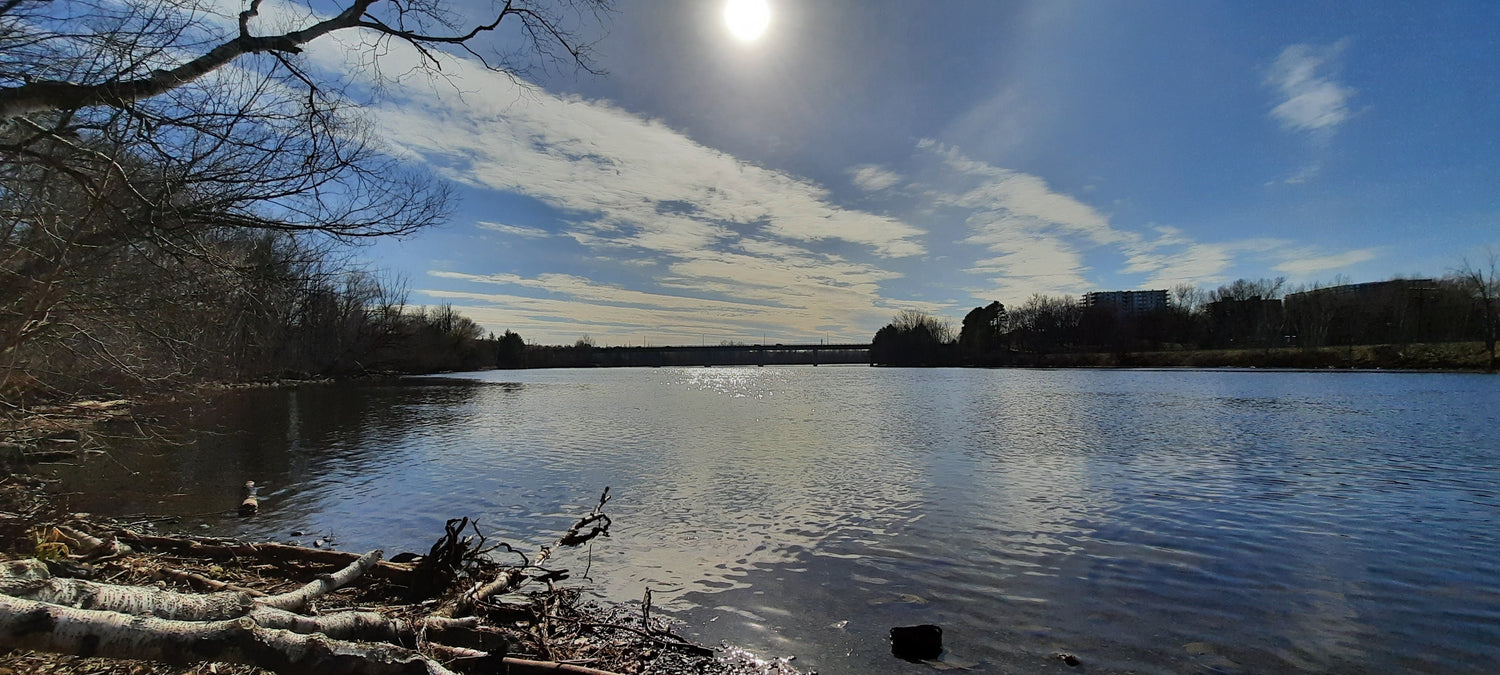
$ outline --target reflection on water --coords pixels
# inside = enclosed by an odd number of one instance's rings
[[[177,513],[214,531],[282,540],[303,529],[350,549],[426,550],[448,517],[473,516],[502,539],[536,546],[563,529],[612,485],[615,536],[596,546],[588,563],[602,596],[637,599],[645,586],[709,642],[725,639],[829,673],[924,672],[930,667],[893,660],[883,637],[891,625],[935,622],[946,627],[947,661],[987,673],[1067,669],[1050,654],[1076,653],[1090,672],[1493,671],[1500,663],[1500,380],[1484,376],[1225,372],[912,370],[820,367],[491,372],[455,379],[416,379],[400,385],[230,392],[192,410],[161,412],[187,421],[179,443],[130,443],[65,478],[88,489],[73,507],[115,513]],[[230,516],[240,484],[263,483],[263,515],[245,521]]]

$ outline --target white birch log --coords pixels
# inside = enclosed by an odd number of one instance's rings
[[[68,578],[52,578],[40,561],[17,561],[0,566],[0,594],[70,607],[114,612],[172,620],[219,621],[242,617],[261,607],[290,611],[303,608],[312,600],[351,582],[377,563],[382,553],[377,549],[362,556],[346,567],[330,575],[324,575],[294,591],[274,596],[254,597],[245,592],[227,591],[204,594],[188,594],[150,587],[118,586]],[[358,621],[347,619],[329,624],[369,627],[372,623],[367,617]],[[277,619],[285,625],[286,619]]]
[[[243,593],[223,592],[205,594],[185,594],[152,587],[118,586],[68,578],[46,578],[42,579],[0,579],[0,593],[11,597],[76,608],[104,611],[174,620],[207,621],[227,620],[244,616],[254,609],[252,599]]]
[[[383,553],[379,550],[374,550],[365,554],[344,568],[332,574],[323,575],[299,589],[288,593],[256,599],[257,604],[284,610],[298,610],[304,607],[313,599],[346,585],[363,574],[378,563]]]
[[[286,675],[453,675],[452,671],[414,652],[385,644],[365,644],[333,640],[321,635],[301,635],[293,632],[260,627],[249,617],[229,621],[185,622],[66,607],[0,595],[0,649],[24,649],[76,655],[149,660],[181,665],[212,661],[250,664]]]
[[[285,630],[300,634],[320,633],[330,638],[345,640],[363,640],[389,642],[414,641],[415,632],[407,622],[390,618],[377,612],[359,611],[345,611],[316,616],[308,616],[269,607],[257,607],[247,615],[256,625],[265,628]]]

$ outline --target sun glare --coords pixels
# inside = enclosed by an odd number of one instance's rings
[[[764,33],[770,21],[770,10],[766,0],[728,0],[725,6],[724,15],[725,22],[731,34],[736,38],[745,42],[754,41]]]

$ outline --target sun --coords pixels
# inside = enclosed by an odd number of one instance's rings
[[[725,22],[731,34],[740,41],[749,42],[756,40],[765,32],[770,20],[770,10],[766,0],[728,0],[725,6],[724,13]]]

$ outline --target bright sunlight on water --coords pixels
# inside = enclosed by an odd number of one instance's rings
[[[554,537],[611,486],[615,536],[557,561],[591,577],[600,596],[636,601],[647,587],[700,640],[738,644],[826,674],[929,671],[891,657],[885,635],[890,626],[933,622],[946,628],[944,662],[990,673],[1067,669],[1054,654],[1075,654],[1089,672],[1486,672],[1500,665],[1500,379],[1475,375],[1351,373],[960,370],[793,367],[498,371],[388,385],[233,392],[180,416],[191,429],[181,444],[121,445],[109,459],[60,470],[73,486],[88,486],[71,507],[110,513],[170,513],[184,516],[184,527],[279,540],[327,538],[346,549],[426,550],[449,517],[473,516],[492,537],[534,547]],[[265,485],[262,516],[243,521],[230,516],[239,485],[249,478]]]

